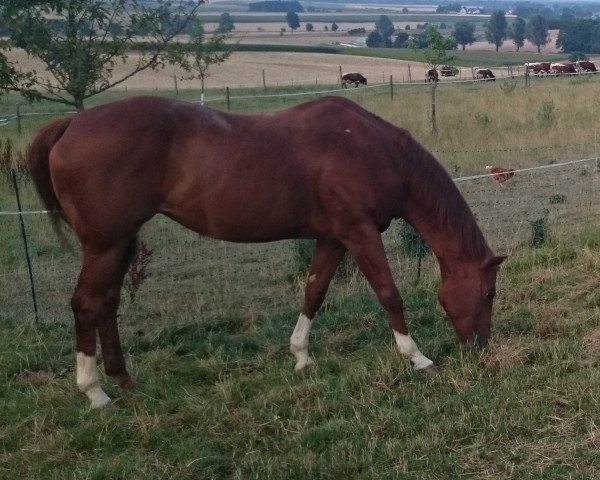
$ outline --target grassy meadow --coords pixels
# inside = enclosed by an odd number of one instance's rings
[[[34,322],[21,237],[16,216],[0,216],[0,306],[0,478],[56,479],[452,479],[600,479],[597,466],[600,443],[600,226],[600,195],[598,187],[599,77],[533,79],[527,89],[522,78],[485,83],[440,84],[437,89],[438,136],[429,133],[430,88],[425,85],[396,85],[392,100],[388,86],[340,91],[373,112],[413,133],[456,178],[485,173],[484,165],[499,164],[521,169],[584,159],[583,163],[520,172],[502,187],[488,177],[458,182],[494,250],[511,255],[499,275],[492,344],[481,352],[462,352],[436,301],[437,263],[429,256],[424,259],[421,281],[416,282],[417,260],[402,253],[397,222],[384,237],[390,261],[405,301],[409,326],[422,351],[439,365],[437,377],[414,373],[396,351],[383,311],[355,269],[337,277],[312,331],[310,349],[316,364],[297,374],[287,345],[299,312],[304,278],[293,241],[264,245],[231,245],[202,238],[160,217],[143,228],[142,239],[151,251],[147,278],[132,297],[131,288],[123,291],[120,324],[128,366],[137,383],[134,390],[121,393],[103,376],[104,387],[115,402],[102,411],[91,411],[74,383],[73,328],[68,304],[80,261],[74,239],[69,248],[58,244],[45,218],[33,215],[26,218],[40,311],[40,323]],[[231,91],[230,108],[235,112],[266,113],[317,97],[319,88],[302,87],[304,95],[260,97],[264,92],[250,89]],[[15,120],[0,127],[0,138],[23,151],[37,127],[65,109],[43,103],[22,107],[22,135],[17,134]],[[0,179],[0,211],[15,210],[14,193],[4,174]],[[39,209],[30,181],[18,181],[25,210]],[[13,114],[17,97],[0,96],[0,117]],[[223,89],[207,92],[208,105],[224,110]],[[95,98],[90,104],[113,100],[128,93],[114,92]],[[536,224],[545,241],[530,247]],[[197,100],[199,92],[179,91],[180,99]],[[172,91],[147,92],[174,97]]]

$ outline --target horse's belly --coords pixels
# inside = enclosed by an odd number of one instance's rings
[[[244,243],[273,241],[298,237],[311,234],[314,230],[311,224],[311,220],[304,211],[274,205],[269,208],[257,208],[252,205],[240,205],[236,208],[223,208],[227,206],[222,204],[208,208],[206,204],[200,209],[196,208],[192,210],[182,211],[163,211],[164,214],[190,229],[206,236],[221,240]]]

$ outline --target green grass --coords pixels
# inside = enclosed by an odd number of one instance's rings
[[[119,322],[128,364],[137,388],[123,393],[101,378],[114,403],[102,411],[90,411],[74,382],[74,342],[69,300],[76,278],[79,260],[75,241],[71,249],[59,245],[44,217],[26,217],[42,320],[34,325],[21,240],[16,217],[0,217],[0,319],[0,478],[79,479],[290,479],[339,478],[440,479],[588,479],[597,477],[598,419],[600,392],[600,280],[600,231],[597,227],[597,165],[592,163],[540,173],[520,173],[501,188],[488,179],[458,183],[495,250],[511,253],[499,276],[492,344],[482,352],[462,352],[436,301],[439,268],[431,256],[425,257],[422,280],[415,285],[416,260],[405,257],[398,243],[398,223],[384,237],[392,268],[403,293],[410,330],[421,348],[440,368],[436,378],[414,373],[395,350],[385,315],[359,274],[337,277],[311,333],[310,350],[317,363],[305,372],[294,373],[288,341],[300,310],[303,282],[292,241],[260,246],[227,244],[206,240],[159,217],[143,229],[142,238],[153,252],[148,277],[132,303],[124,294]],[[598,151],[597,78],[582,79],[534,79],[531,87],[501,88],[501,84],[439,85],[437,94],[440,134],[428,134],[429,89],[420,85],[396,88],[393,102],[386,88],[344,92],[372,111],[405,128],[431,149],[454,176],[481,173],[486,163],[503,162],[522,167],[593,155]],[[246,98],[232,101],[234,111],[267,112],[316,96],[306,87],[307,97]],[[12,122],[0,132],[24,147],[37,127],[52,116],[28,116],[23,123],[23,135],[17,135]],[[547,214],[549,239],[537,249],[529,248],[529,222]],[[19,182],[26,210],[39,207],[30,182]],[[0,209],[14,209],[11,185],[1,178]],[[552,120],[539,121],[540,106],[551,98],[554,105]],[[37,103],[24,111],[58,113],[61,107]],[[10,112],[18,97],[0,96],[0,111]],[[91,104],[114,100],[125,93],[114,92],[95,98]],[[237,97],[261,93],[251,89],[233,92]],[[181,92],[190,100],[198,92]],[[210,91],[209,99],[223,92]]]
[[[139,319],[140,332],[124,328],[128,363],[137,380],[136,389],[122,393],[109,385],[115,403],[101,412],[89,411],[73,382],[72,332],[57,322],[30,325],[19,321],[1,321],[0,334],[4,340],[0,360],[2,408],[0,412],[0,477],[9,478],[16,470],[25,478],[188,479],[233,478],[305,479],[314,478],[400,478],[415,479],[482,478],[593,478],[596,472],[598,440],[597,419],[600,378],[598,366],[598,319],[583,300],[593,293],[591,281],[583,272],[597,267],[597,229],[577,243],[517,254],[504,271],[497,309],[495,335],[491,347],[480,353],[461,352],[435,306],[433,280],[407,287],[404,294],[413,332],[421,347],[439,364],[439,374],[432,378],[412,372],[395,350],[383,314],[370,295],[353,295],[331,306],[316,320],[310,347],[318,363],[307,371],[294,374],[287,344],[297,311],[288,307],[260,315],[250,321],[241,315],[221,318],[206,318],[181,326],[165,325],[150,329]],[[587,285],[566,285],[585,276]],[[555,254],[557,248],[572,251],[567,257]],[[538,258],[542,254],[552,261],[552,268]]]

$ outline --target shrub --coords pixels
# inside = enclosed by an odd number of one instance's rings
[[[295,249],[295,253],[297,270],[299,275],[305,275],[309,270],[316,242],[314,239],[297,239],[294,241]],[[337,269],[336,276],[347,277],[355,271],[355,265],[350,255],[346,253]]]
[[[566,195],[564,194],[552,194],[549,200],[550,204],[562,204],[566,202]]]
[[[538,118],[543,124],[549,125],[553,123],[555,119],[555,105],[552,99],[550,99],[543,102],[538,111]]]
[[[8,176],[13,168],[19,177],[19,178],[24,177],[27,175],[24,156],[21,152],[14,150],[12,141],[8,138],[3,142],[0,138],[0,172],[5,175]]]
[[[546,211],[544,216],[540,218],[530,222],[531,228],[531,236],[530,240],[529,245],[535,248],[538,248],[546,244],[549,239],[549,231],[548,220],[547,216],[548,212]]]

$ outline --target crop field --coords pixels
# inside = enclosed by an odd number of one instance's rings
[[[0,306],[0,478],[79,479],[398,479],[596,479],[600,436],[600,276],[599,101],[597,76],[534,79],[528,88],[521,77],[489,83],[440,84],[437,89],[438,135],[429,133],[430,88],[424,84],[395,86],[393,100],[388,85],[336,91],[411,133],[435,155],[457,181],[494,250],[511,255],[500,271],[491,346],[479,352],[461,351],[435,299],[440,275],[434,257],[425,256],[417,282],[418,260],[404,251],[398,221],[384,236],[388,256],[404,298],[410,330],[423,351],[438,364],[438,375],[428,378],[413,371],[396,351],[383,311],[352,263],[335,280],[311,334],[310,349],[316,365],[295,374],[288,342],[301,306],[305,272],[296,241],[259,245],[232,245],[203,238],[159,216],[142,230],[141,239],[149,249],[148,276],[136,290],[126,279],[119,319],[128,366],[138,384],[124,393],[101,377],[114,403],[102,411],[90,411],[74,382],[73,327],[68,303],[80,264],[76,241],[61,246],[43,215],[25,215],[40,318],[36,324],[17,216],[0,216]],[[261,81],[232,84],[231,111],[246,113],[268,113],[321,95],[325,79],[292,87],[284,78],[264,92]],[[0,138],[23,151],[38,126],[65,110],[47,103],[23,106],[22,135],[17,134],[14,120],[0,127]],[[90,105],[136,94],[175,96],[171,72],[164,72],[164,84],[158,75],[95,98]],[[477,178],[492,163],[522,170],[502,186],[489,177]],[[0,181],[0,212],[15,211],[13,184],[3,171]],[[223,89],[216,71],[209,81],[208,104],[224,111]],[[40,208],[30,182],[22,176],[18,183],[24,210]],[[319,55],[298,56],[280,60],[287,70],[293,62],[315,70]],[[395,63],[373,64],[370,76],[400,75]],[[338,58],[320,64],[332,86],[337,81]],[[0,96],[0,117],[12,113],[18,97]],[[181,99],[198,100],[197,85],[177,91]],[[227,63],[242,63],[241,55]]]

